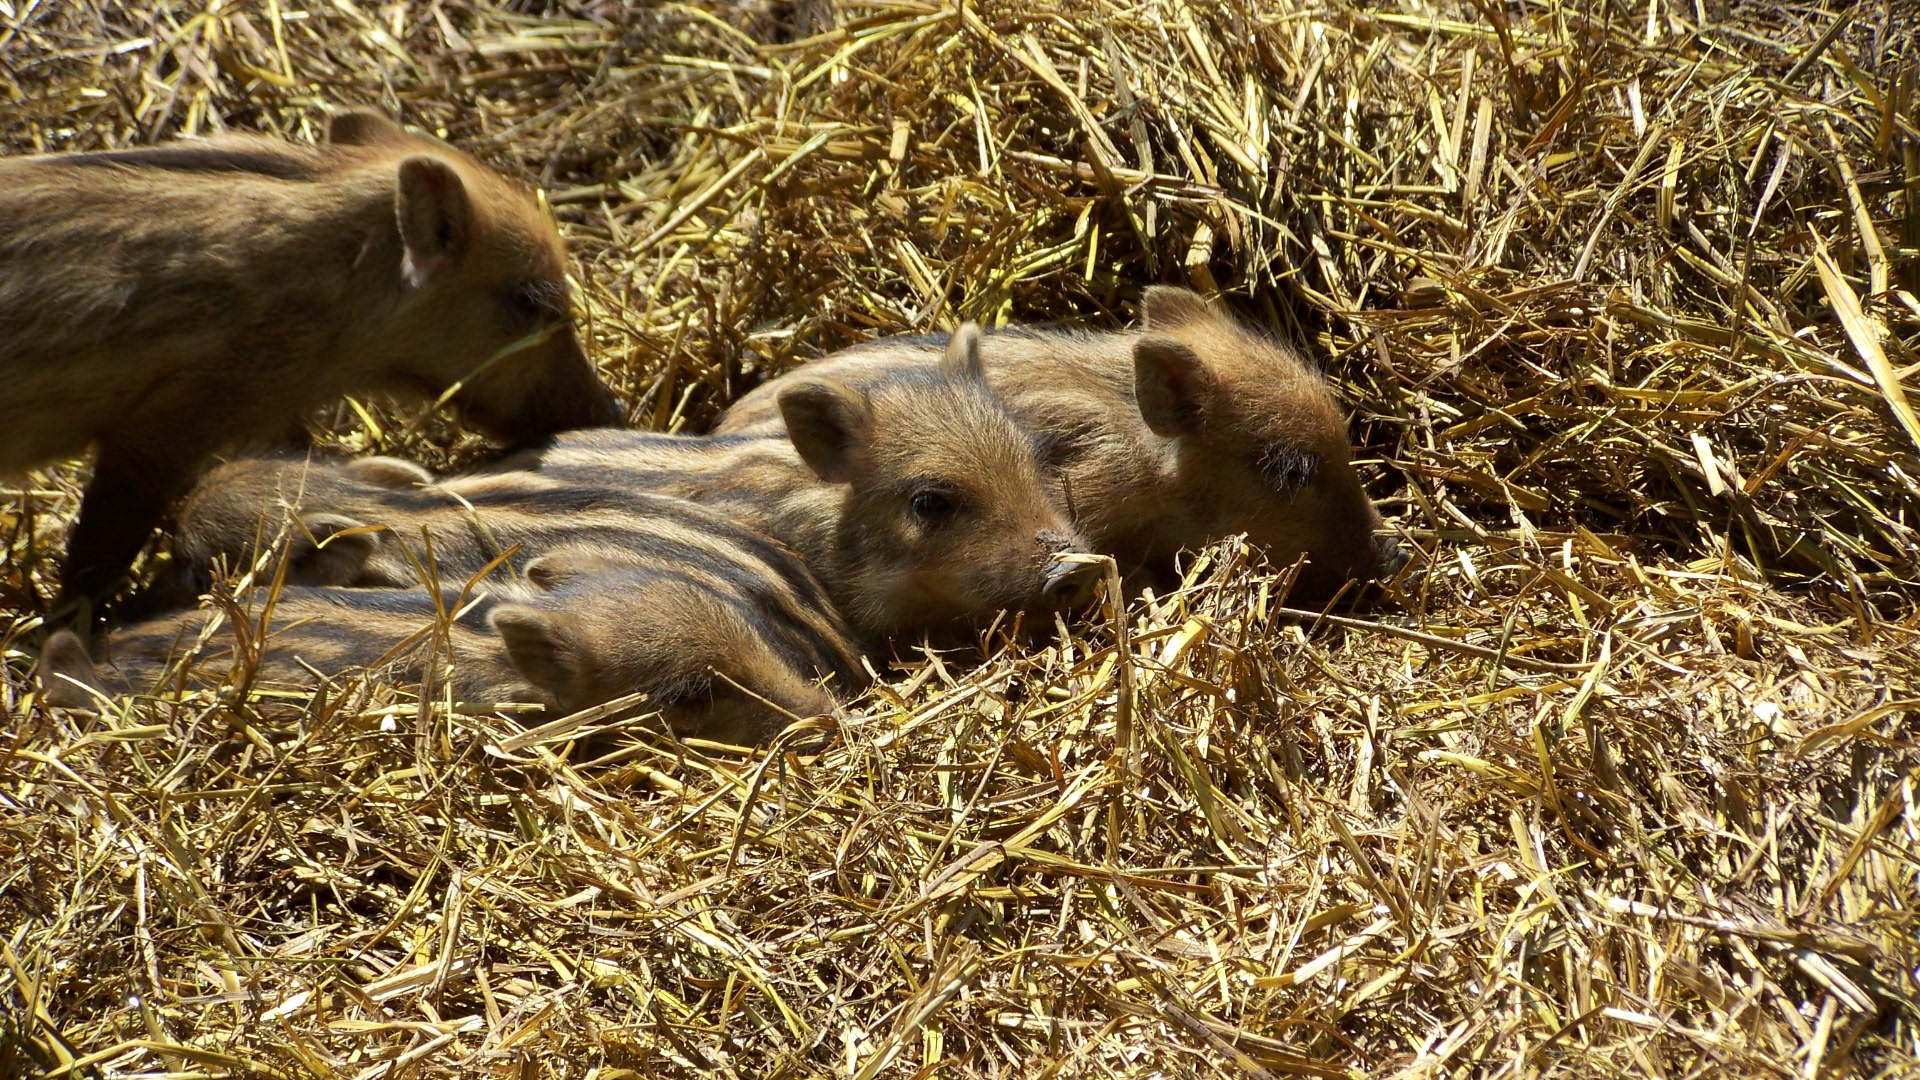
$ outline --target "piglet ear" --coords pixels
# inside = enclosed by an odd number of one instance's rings
[[[579,568],[568,564],[566,558],[549,555],[545,555],[528,564],[524,571],[527,580],[540,589],[550,591],[563,585],[579,576]]]
[[[1134,347],[1136,397],[1143,420],[1153,432],[1167,438],[1193,432],[1201,425],[1213,387],[1213,376],[1201,358],[1189,347],[1176,339],[1154,335],[1139,338]]]
[[[563,701],[570,700],[570,691],[579,673],[577,654],[558,620],[549,613],[525,605],[502,605],[491,614],[490,623],[504,644],[511,664],[529,683]]]
[[[404,129],[383,113],[370,108],[349,108],[331,114],[327,119],[326,140],[330,144],[348,146],[365,146],[405,142],[408,137]]]
[[[792,380],[776,398],[793,445],[811,470],[824,482],[850,483],[858,459],[869,439],[870,414],[865,396],[844,384],[827,378],[807,377]]]
[[[985,374],[981,354],[982,330],[977,323],[969,321],[961,325],[951,336],[940,366],[941,370],[951,377],[984,380]]]
[[[1144,290],[1141,301],[1142,325],[1149,330],[1166,330],[1198,321],[1217,317],[1214,311],[1200,294],[1184,287],[1157,285]]]
[[[44,701],[53,706],[65,708],[100,709],[100,704],[96,695],[105,693],[105,688],[85,644],[71,630],[61,630],[50,636],[43,647],[37,669],[43,688]]]
[[[303,534],[294,536],[288,553],[289,565],[286,577],[289,584],[316,586],[352,586],[360,583],[368,562],[379,549],[384,539],[383,531],[346,516],[328,513],[316,513],[301,517],[298,522]]]
[[[353,479],[379,488],[402,491],[433,484],[436,478],[432,472],[414,462],[387,456],[374,456],[352,460],[341,467],[343,472]]]
[[[403,271],[412,286],[423,286],[444,266],[461,257],[468,248],[474,226],[474,213],[469,195],[457,170],[444,160],[428,155],[412,155],[399,163],[396,208],[398,226],[405,249]]]
[[[588,550],[573,550],[545,554],[527,564],[524,571],[526,578],[537,587],[550,591],[597,572],[605,573],[621,565],[600,552]]]

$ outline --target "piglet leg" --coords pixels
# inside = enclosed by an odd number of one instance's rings
[[[179,465],[181,446],[169,445],[164,455],[115,441],[102,441],[93,476],[85,493],[78,519],[69,537],[61,596],[54,608],[55,619],[69,622],[89,613],[97,621],[100,607],[126,585],[128,568],[159,524],[173,499],[184,492],[189,476]]]

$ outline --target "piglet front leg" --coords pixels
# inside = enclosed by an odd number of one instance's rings
[[[103,606],[128,585],[128,569],[163,518],[170,503],[185,491],[192,475],[183,463],[203,458],[199,448],[160,434],[151,438],[102,438],[93,475],[86,489],[78,519],[69,537],[60,595],[50,622],[66,622],[83,628],[98,620]]]

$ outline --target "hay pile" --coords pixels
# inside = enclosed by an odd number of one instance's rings
[[[1283,582],[1230,543],[1195,559],[1187,587],[1028,651],[988,634],[976,652],[903,656],[822,753],[740,753],[646,734],[611,762],[589,763],[499,717],[451,715],[392,691],[324,696],[296,717],[210,698],[96,718],[24,706],[40,575],[76,502],[73,472],[52,471],[0,503],[8,549],[0,797],[0,1074],[62,1076],[1226,1076],[1896,1076],[1920,1068],[1920,753],[1920,432],[1911,401],[1920,324],[1920,137],[1913,10],[1684,3],[1300,5],[1286,0],[775,4],[10,0],[0,3],[0,138],[8,152],[112,147],[231,126],[310,138],[326,104],[378,103],[545,187],[575,246],[600,364],[646,425],[694,432],[759,375],[872,335],[990,319],[1119,326],[1146,282],[1218,287],[1244,315],[1313,344],[1352,403],[1375,494],[1423,554],[1371,610],[1305,622],[1283,610]],[[338,411],[326,436],[351,449],[393,449],[390,413]],[[440,465],[472,450],[445,434],[396,448]]]

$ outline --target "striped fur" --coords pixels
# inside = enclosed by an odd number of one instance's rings
[[[970,324],[954,337],[939,363],[855,388],[830,379],[789,379],[778,398],[785,429],[766,434],[694,438],[607,429],[566,433],[473,475],[445,480],[447,489],[460,494],[505,470],[527,470],[588,486],[644,489],[708,504],[799,550],[856,629],[871,638],[929,629],[1003,610],[1043,611],[1080,605],[1091,595],[1096,567],[1058,561],[1055,556],[1085,551],[1077,532],[1048,494],[1036,446],[987,385],[979,369],[979,329]]]
[[[411,134],[373,112],[336,115],[326,145],[306,146],[242,136],[99,154],[0,158],[0,397],[0,476],[97,447],[95,471],[67,552],[66,599],[106,600],[164,512],[208,456],[224,446],[279,438],[313,407],[351,391],[433,396],[459,385],[456,401],[475,424],[509,442],[619,418],[617,405],[601,386],[574,333],[567,304],[566,254],[553,225],[531,198],[476,161],[443,143]]]
[[[477,585],[463,605],[460,590],[288,586],[280,592],[264,638],[258,632],[266,591],[248,597],[246,617],[209,630],[216,613],[204,609],[172,613],[123,628],[107,638],[104,664],[96,664],[78,638],[63,630],[48,641],[41,660],[41,678],[51,704],[90,707],[96,693],[138,693],[231,680],[237,660],[252,665],[254,685],[309,689],[356,672],[409,685],[419,685],[430,658],[437,658],[434,695],[472,703],[529,702],[563,715],[639,691],[683,734],[742,744],[767,741],[793,718],[831,713],[835,702],[823,683],[854,690],[865,680],[844,634],[823,633],[817,619],[794,623],[763,597],[720,588],[701,575],[637,559],[618,549],[573,546],[531,561],[522,583]]]
[[[807,626],[824,640],[845,640],[850,633],[818,580],[792,549],[703,506],[672,497],[573,483],[529,472],[480,473],[446,485],[412,464],[378,457],[333,466],[290,459],[260,458],[235,461],[216,470],[184,503],[175,544],[176,560],[194,573],[190,587],[202,592],[210,583],[204,571],[222,559],[233,565],[281,530],[289,531],[286,580],[292,584],[398,588],[463,584],[505,556],[508,577],[548,551],[584,544],[697,579],[716,592],[756,597],[786,621]]]
[[[291,581],[389,585],[416,582],[426,546],[414,540],[427,531],[441,575],[469,576],[512,543],[534,554],[578,537],[639,553],[664,565],[695,566],[751,554],[751,565],[734,564],[728,581],[793,589],[790,545],[825,585],[826,599],[800,594],[799,607],[838,608],[869,640],[1007,608],[1034,609],[1076,604],[1090,591],[1089,567],[1055,562],[1054,555],[1079,550],[1077,538],[1042,488],[1034,446],[986,389],[964,348],[951,363],[858,393],[827,383],[808,383],[792,411],[811,425],[803,434],[707,439],[610,430],[571,433],[482,470],[437,481],[411,466],[379,459],[331,468],[263,459],[236,462],[213,472],[183,507],[176,550],[187,568],[248,551],[256,534],[272,535],[294,506],[308,528],[342,535],[318,550],[302,536],[294,546]],[[357,523],[391,527],[384,541],[342,531]]]
[[[1239,325],[1187,289],[1156,287],[1146,290],[1140,330],[1103,334],[1003,330],[987,335],[982,346],[989,380],[1017,417],[1047,442],[1049,472],[1059,485],[1059,496],[1095,550],[1116,556],[1129,569],[1170,570],[1176,553],[1243,532],[1281,565],[1307,554],[1310,562],[1297,587],[1302,596],[1326,596],[1346,581],[1396,571],[1407,558],[1390,539],[1375,536],[1384,526],[1354,472],[1345,422],[1326,380],[1295,352]],[[937,337],[886,339],[830,356],[757,388],[731,406],[716,429],[725,438],[778,434],[783,426],[778,395],[795,378],[832,378],[860,388],[886,383],[935,367],[947,342]]]

